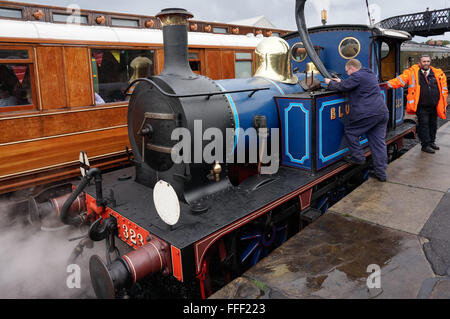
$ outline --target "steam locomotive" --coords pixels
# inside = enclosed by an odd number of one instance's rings
[[[381,79],[399,74],[400,44],[411,37],[406,33],[357,25],[322,26],[311,29],[311,40],[304,22],[304,0],[296,0],[297,31],[283,38],[268,37],[256,47],[257,71],[251,79],[214,80],[193,73],[189,66],[187,52],[187,21],[193,15],[184,9],[164,9],[157,15],[163,26],[165,67],[160,75],[134,80],[128,113],[128,131],[133,155],[132,166],[106,173],[89,166],[85,154],[81,156],[83,178],[70,194],[56,196],[48,201],[31,200],[31,220],[39,220],[54,213],[55,208],[62,223],[76,226],[89,224],[89,241],[106,241],[106,262],[96,254],[90,258],[89,269],[95,293],[100,298],[121,297],[145,290],[156,293],[148,282],[162,281],[168,278],[182,287],[194,285],[203,298],[256,263],[291,236],[321,216],[330,205],[367,178],[370,165],[356,166],[341,160],[349,152],[343,134],[343,126],[350,111],[346,97],[340,93],[328,91],[323,84],[323,77],[342,76],[346,60],[355,57],[378,74]],[[416,124],[404,121],[402,91],[389,91],[380,83],[391,117],[386,139],[392,156],[401,147],[403,138],[414,133]],[[391,51],[381,60],[381,46],[383,42],[389,43]],[[127,252],[117,254],[116,238],[126,244]],[[362,135],[361,144],[366,145],[367,139]],[[86,247],[85,240],[78,248]]]

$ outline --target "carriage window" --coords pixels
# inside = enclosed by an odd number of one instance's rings
[[[33,105],[30,71],[30,65],[24,64],[0,64],[0,107],[5,107],[25,105]]]
[[[29,59],[29,54],[28,50],[24,50],[8,49],[0,49],[0,59]]]
[[[293,59],[297,62],[301,62],[305,60],[307,56],[307,53],[303,43],[301,42],[294,44],[294,45],[292,49],[292,59]]]
[[[215,33],[219,33],[224,34],[228,33],[228,29],[227,28],[219,27],[213,27],[213,32]]]
[[[0,17],[13,18],[21,19],[22,17],[22,10],[20,9],[14,9],[4,8],[0,8]]]
[[[79,24],[77,23],[86,24],[88,23],[88,19],[86,15],[76,15],[57,13],[53,13],[53,21],[55,22],[72,23]]]
[[[154,75],[154,50],[125,50],[103,49],[101,50],[92,50],[92,65],[95,99],[97,105],[107,103],[126,101],[126,96],[123,92],[131,82],[138,78],[149,77]]]
[[[201,68],[201,61],[198,52],[189,52],[189,64],[191,68],[191,70],[195,73],[200,74]]]
[[[28,109],[32,108],[33,104],[32,73],[33,61],[31,53],[31,48],[21,47],[9,47],[5,46],[0,48],[0,111],[4,111]],[[25,107],[18,107],[20,106],[27,106]],[[9,107],[15,107],[12,109]]]
[[[138,20],[122,19],[116,18],[112,18],[111,20],[111,24],[112,26],[131,27],[136,27],[136,29],[139,25],[139,21]]]
[[[248,52],[236,52],[235,55],[235,78],[248,78],[252,76],[252,53]]]
[[[360,45],[359,41],[355,38],[351,37],[348,37],[343,39],[339,45],[339,52],[342,57],[346,59],[350,59],[354,58],[359,54],[360,50]]]

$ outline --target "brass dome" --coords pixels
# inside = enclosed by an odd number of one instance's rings
[[[292,73],[290,57],[291,57],[291,50],[288,43],[284,40],[278,37],[269,37],[262,40],[255,49],[256,61],[256,68],[255,77],[262,77],[281,82],[290,84],[294,84],[298,82],[298,78]]]
[[[139,78],[143,78],[147,77],[151,75],[151,70],[153,62],[148,58],[147,57],[137,56],[130,64],[131,69],[132,67],[133,73],[129,81],[129,83]]]

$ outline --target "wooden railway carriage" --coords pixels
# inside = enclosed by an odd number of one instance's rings
[[[138,77],[152,76],[161,72],[164,61],[162,37],[159,20],[154,17],[81,10],[76,10],[76,15],[66,8],[34,5],[0,1],[0,87],[4,103],[0,101],[0,193],[11,192],[25,187],[57,181],[78,175],[78,155],[80,150],[85,150],[91,159],[91,164],[104,169],[124,163],[127,159],[126,149],[129,145],[126,118],[128,98],[123,91],[132,80]],[[254,71],[253,50],[263,37],[275,33],[287,33],[282,30],[273,30],[196,21],[192,21],[189,34],[189,57],[191,67],[195,73],[202,74],[214,79],[251,76]]]

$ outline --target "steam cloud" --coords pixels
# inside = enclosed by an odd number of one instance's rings
[[[68,260],[73,250],[80,240],[69,241],[68,239],[83,235],[80,229],[66,227],[56,231],[49,231],[35,230],[29,226],[16,223],[12,226],[5,222],[0,222],[0,298],[4,299],[41,298],[57,299],[76,298],[96,298],[91,285],[88,268],[89,257],[95,253],[101,256],[105,253],[104,243],[95,243],[93,250],[86,248],[75,262],[80,268],[80,287],[69,288],[67,284],[68,277],[75,274],[67,271]],[[0,216],[4,217],[9,214],[0,202]],[[0,217],[0,221],[5,219]],[[84,229],[84,233],[88,230]]]

